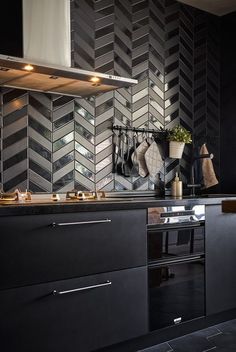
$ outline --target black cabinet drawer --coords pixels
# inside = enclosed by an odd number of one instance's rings
[[[236,251],[236,214],[228,213],[222,213],[222,209],[221,205],[210,205],[206,207],[206,310],[207,316],[236,308],[236,278],[235,273],[236,259],[235,255]]]
[[[98,212],[38,215],[6,217],[1,217],[0,254],[0,262],[1,274],[0,289],[58,280],[116,270],[146,265],[146,212],[142,210]]]
[[[136,268],[107,273],[75,279],[60,281],[14,289],[2,290],[0,294],[0,309],[1,313],[0,326],[0,340],[1,352],[17,351],[22,352],[50,352],[55,351],[60,352],[89,351],[143,334],[147,333],[147,272],[145,267]],[[53,295],[54,290],[60,294]]]

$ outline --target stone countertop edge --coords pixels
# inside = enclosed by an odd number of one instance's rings
[[[228,197],[203,198],[199,197],[193,198],[182,198],[166,197],[164,198],[146,199],[139,198],[112,200],[102,200],[90,202],[88,201],[81,201],[77,203],[71,203],[61,202],[50,204],[32,204],[28,203],[22,204],[0,204],[0,216],[30,215],[45,214],[67,213],[103,211],[116,210],[143,209],[151,207],[159,207],[193,205],[221,205],[223,200],[236,200],[236,198]]]

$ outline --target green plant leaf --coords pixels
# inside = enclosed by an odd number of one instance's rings
[[[192,143],[192,140],[190,131],[189,131],[183,127],[179,125],[178,125],[174,127],[173,128],[168,130],[167,140],[168,139],[170,141],[184,142],[184,143],[188,144]]]

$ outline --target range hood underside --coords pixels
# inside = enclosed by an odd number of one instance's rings
[[[122,87],[127,87],[138,82],[137,80],[88,71],[72,68],[68,68],[57,66],[45,66],[41,64],[25,61],[27,60],[0,55],[0,85],[2,86],[35,91],[78,97],[84,97],[99,94]],[[33,71],[27,72],[24,67],[30,63],[33,67]],[[98,80],[98,84],[91,81],[95,76]]]

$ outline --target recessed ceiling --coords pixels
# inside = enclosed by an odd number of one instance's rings
[[[177,0],[180,2],[191,6],[202,10],[213,14],[215,15],[222,16],[232,12],[236,11],[236,0]]]

